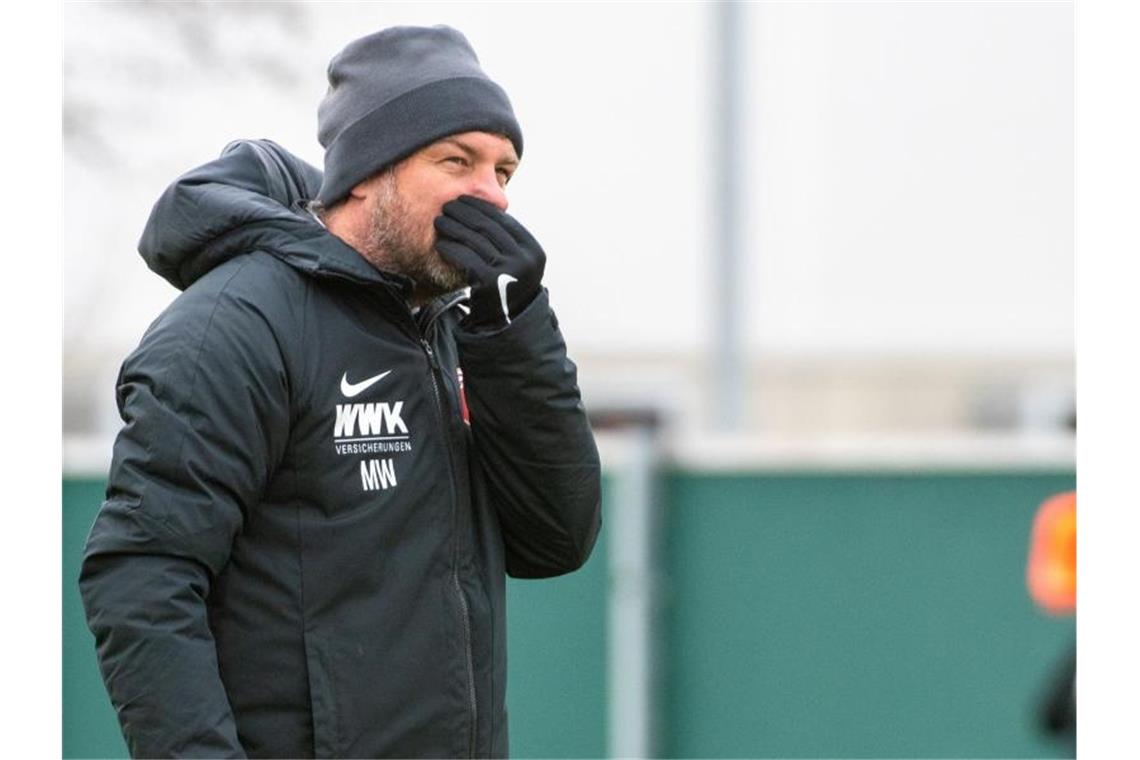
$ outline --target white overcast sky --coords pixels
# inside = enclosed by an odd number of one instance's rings
[[[163,13],[142,4],[89,4],[65,6],[66,88],[70,99],[98,103],[99,135],[113,155],[100,164],[69,143],[65,154],[68,337],[115,351],[132,342],[173,292],[141,265],[133,248],[152,199],[180,172],[215,156],[226,142],[238,136],[273,138],[314,163],[321,161],[314,120],[328,58],[356,36],[396,23],[450,23],[468,35],[489,73],[508,89],[523,126],[528,149],[511,197],[516,216],[533,229],[550,254],[549,286],[576,342],[596,350],[696,349],[705,344],[710,330],[711,202],[711,6],[704,4],[357,4],[293,5],[285,22],[269,9],[240,16],[194,5]],[[992,352],[1068,355],[1072,344],[1072,235],[1073,83],[1072,8],[1065,3],[808,3],[747,6],[746,210],[748,333],[751,346],[785,351]],[[106,320],[83,319],[93,302]]]
[[[705,3],[547,4],[277,4],[79,3],[65,5],[65,383],[93,383],[109,389],[119,362],[176,292],[144,267],[134,248],[152,202],[176,175],[215,156],[237,137],[269,137],[319,166],[315,116],[328,59],[353,39],[392,24],[450,23],[468,35],[487,72],[510,93],[526,139],[524,162],[511,187],[512,212],[535,233],[549,255],[546,283],[575,353],[615,357],[668,353],[707,355],[714,331],[713,240],[720,219],[711,197],[716,113],[713,109],[714,5]],[[1069,3],[842,3],[753,3],[744,7],[744,136],[736,157],[743,172],[744,338],[752,355],[956,356],[1070,360],[1073,354],[1073,11]]]

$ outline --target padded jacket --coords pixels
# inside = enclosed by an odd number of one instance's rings
[[[79,583],[104,678],[132,756],[236,757],[507,756],[505,577],[541,578],[573,571],[587,560],[600,528],[599,458],[566,349],[545,290],[509,325],[493,334],[472,333],[460,326],[462,294],[444,297],[414,312],[407,306],[411,282],[378,271],[300,208],[320,185],[320,172],[267,141],[238,141],[219,158],[182,176],[158,199],[139,245],[150,268],[183,291],[157,319],[122,366],[116,396],[124,425],[115,443],[106,496],[87,541]]]

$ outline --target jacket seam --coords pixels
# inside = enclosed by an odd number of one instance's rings
[[[215,316],[221,305],[222,299],[233,280],[241,273],[248,264],[248,258],[242,260],[234,273],[222,285],[215,296],[209,317],[195,351],[193,366],[193,373],[188,391],[178,409],[179,416],[184,416],[186,412],[186,406],[195,396],[198,382],[201,375],[201,358],[204,347],[212,329]],[[183,453],[188,434],[184,432],[179,441],[176,459],[181,465],[184,461]],[[243,514],[241,518],[245,519],[247,515]]]
[[[312,702],[312,690],[311,681],[312,675],[309,671],[308,646],[306,635],[308,624],[305,605],[304,532],[302,528],[302,503],[299,485],[298,467],[294,466],[292,473],[293,486],[292,491],[295,514],[298,578],[298,603],[299,637],[305,673],[306,694],[309,700],[308,716],[312,732],[312,743],[314,756],[316,756],[316,719]],[[313,282],[308,278],[302,278],[303,298],[299,331],[299,336],[304,336],[307,325],[307,301],[312,295]],[[308,377],[301,376],[297,389],[299,407],[305,408],[307,399],[302,397],[302,387],[309,388]],[[302,464],[297,460],[296,465]]]

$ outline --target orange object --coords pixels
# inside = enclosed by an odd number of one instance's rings
[[[1033,523],[1027,573],[1027,584],[1030,595],[1037,605],[1049,614],[1066,615],[1076,613],[1076,492],[1065,492],[1049,498],[1039,507]]]

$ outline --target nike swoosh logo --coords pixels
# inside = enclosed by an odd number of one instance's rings
[[[347,372],[342,377],[340,387],[342,394],[346,397],[351,398],[356,396],[389,374],[393,370],[389,370],[357,383],[350,383],[347,378]]]
[[[511,324],[507,299],[507,286],[513,282],[517,282],[517,278],[505,273],[499,275],[497,281],[501,302],[502,311],[507,324]]]

